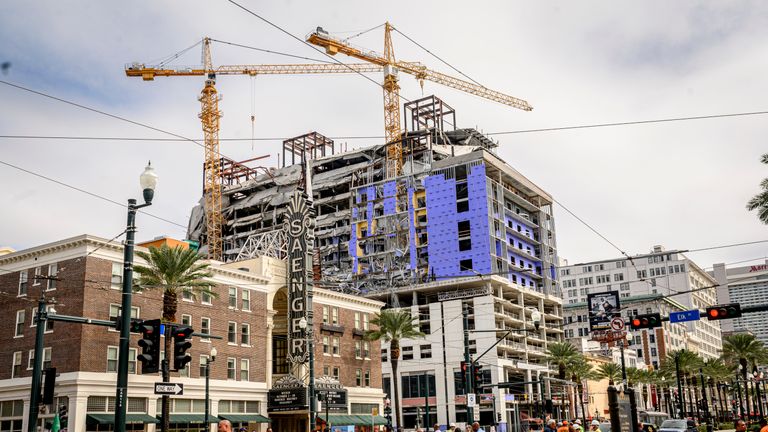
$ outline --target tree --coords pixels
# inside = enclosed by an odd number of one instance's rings
[[[599,379],[609,379],[609,385],[614,385],[615,381],[621,380],[622,375],[621,371],[621,367],[615,363],[610,362],[608,363],[604,363],[599,366],[596,372],[596,377]]]
[[[762,191],[753,197],[747,204],[746,208],[750,211],[758,210],[758,217],[763,224],[768,224],[768,178],[764,178],[760,184]],[[764,164],[768,164],[768,154],[763,154],[760,161]]]
[[[690,387],[688,387],[688,381],[690,377],[694,376],[703,365],[703,361],[698,354],[686,349],[668,352],[666,359],[663,364],[662,369],[668,371],[669,376],[676,377],[681,381],[681,386],[683,389],[683,394],[678,397],[682,398],[679,402],[683,407],[685,411],[686,388],[688,391],[689,412],[694,412],[693,399],[690,395]],[[680,371],[680,376],[677,376],[676,369],[676,356]]]
[[[135,254],[147,262],[147,266],[139,265],[135,266],[134,271],[139,275],[134,284],[134,290],[139,292],[154,289],[161,289],[163,293],[162,321],[170,323],[175,322],[178,305],[178,294],[188,293],[194,298],[201,293],[214,297],[218,296],[212,289],[216,283],[205,279],[213,275],[208,269],[209,264],[200,262],[201,257],[196,251],[178,246],[172,249],[166,245],[159,247],[150,247],[149,252],[137,251]],[[172,358],[171,351],[171,337],[165,337],[165,347],[166,359]],[[169,397],[163,396],[163,412],[169,412]],[[168,428],[169,416],[164,416],[163,420],[166,431]]]
[[[412,317],[410,311],[403,309],[387,309],[376,315],[370,322],[378,328],[372,330],[368,330],[365,334],[365,338],[370,341],[382,341],[390,343],[390,362],[392,366],[392,370],[394,394],[394,405],[396,417],[396,422],[398,427],[403,427],[402,418],[399,401],[399,382],[397,370],[400,354],[400,341],[406,339],[411,339],[422,338],[426,335],[420,331],[416,321],[417,317]]]
[[[723,339],[723,358],[726,363],[732,365],[735,369],[738,365],[741,369],[742,379],[745,384],[747,381],[748,367],[750,364],[756,369],[757,363],[761,361],[765,358],[765,348],[762,342],[756,339],[755,335],[749,334],[735,334],[727,336]],[[748,391],[745,391],[745,400],[748,412],[750,405],[750,396]]]
[[[720,384],[728,381],[732,376],[733,370],[721,359],[714,359],[706,362],[703,368],[704,375],[708,380],[708,382],[710,393],[713,397],[713,405],[716,410],[719,402],[721,416],[724,411],[725,413],[725,403],[723,402]],[[718,402],[714,402],[715,394]]]
[[[547,350],[548,354],[546,360],[551,363],[557,365],[558,369],[558,379],[565,380],[568,366],[582,355],[574,346],[566,342],[556,342],[548,345]]]
[[[581,408],[583,420],[585,423],[587,414],[584,407],[583,396],[583,381],[594,377],[593,367],[584,356],[581,354],[573,358],[575,359],[567,366],[567,371],[571,376],[571,381],[576,382],[579,401]]]

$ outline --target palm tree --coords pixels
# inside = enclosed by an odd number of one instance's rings
[[[397,370],[400,354],[400,341],[406,339],[424,338],[425,334],[420,331],[416,318],[411,315],[410,311],[403,309],[387,309],[376,315],[370,322],[378,328],[372,330],[368,330],[365,334],[365,338],[370,341],[377,341],[382,340],[390,343],[390,360],[392,367],[393,384],[394,394],[394,404],[397,426],[402,427],[403,423],[399,403],[399,387]]]
[[[732,369],[721,359],[714,359],[706,362],[703,370],[704,374],[709,380],[710,395],[712,394],[714,400],[715,393],[719,402],[720,414],[724,413],[724,405],[721,392],[721,383],[727,381],[732,375]],[[717,411],[718,403],[713,403],[713,404]]]
[[[667,373],[673,377],[677,377],[681,382],[681,386],[683,389],[683,394],[678,396],[681,398],[680,403],[685,411],[685,393],[686,389],[691,390],[688,386],[688,381],[689,377],[694,376],[703,365],[703,361],[698,354],[686,349],[669,352],[665,361],[662,367]],[[676,360],[679,365],[680,375],[678,376],[676,372]],[[689,400],[691,404],[690,410],[693,411],[693,399],[689,395]]]
[[[746,386],[748,367],[751,363],[755,369],[757,367],[757,363],[765,358],[765,348],[762,342],[756,339],[755,335],[742,333],[726,336],[723,340],[723,358],[726,363],[734,366],[738,365],[741,367],[742,379]],[[749,392],[745,390],[745,400],[748,412],[750,407]]]
[[[749,211],[758,210],[758,217],[764,224],[768,224],[768,178],[765,178],[760,184],[762,191],[749,200],[746,207]],[[760,161],[764,164],[768,164],[768,154],[763,154]]]
[[[218,296],[212,289],[216,283],[205,279],[212,276],[212,272],[208,271],[209,264],[198,262],[202,257],[194,250],[186,249],[178,246],[172,249],[164,244],[161,248],[150,247],[149,252],[137,251],[135,254],[147,262],[147,266],[137,265],[134,269],[138,276],[134,284],[134,290],[139,292],[154,289],[163,289],[163,298],[162,321],[169,323],[175,322],[178,305],[178,293],[187,293],[194,298],[199,294],[204,294],[214,297]],[[166,359],[170,358],[171,342],[172,337],[165,337],[165,347]],[[163,412],[169,412],[169,397],[163,396]],[[164,429],[167,430],[169,420],[168,416],[163,416]]]
[[[614,385],[614,382],[621,380],[622,374],[620,366],[615,363],[609,362],[600,365],[596,372],[596,378],[601,379],[609,379],[609,385]]]
[[[583,395],[583,381],[592,378],[594,375],[593,367],[583,355],[575,356],[573,361],[567,367],[568,372],[571,376],[571,381],[576,382],[579,402],[580,403],[583,419],[586,425],[586,412],[584,408]]]
[[[549,362],[558,366],[558,378],[562,380],[566,378],[567,367],[578,358],[582,355],[574,346],[566,342],[556,342],[548,345],[547,349],[548,353],[546,360]]]

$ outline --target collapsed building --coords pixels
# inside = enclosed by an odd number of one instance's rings
[[[547,345],[562,340],[562,301],[555,268],[557,253],[552,197],[496,155],[497,143],[473,128],[457,128],[456,112],[434,95],[404,105],[406,129],[401,140],[403,159],[401,174],[389,177],[386,168],[387,145],[378,145],[337,153],[333,141],[315,132],[284,141],[281,167],[261,174],[232,161],[223,161],[223,219],[224,260],[242,261],[261,255],[285,258],[286,250],[282,221],[290,195],[309,181],[315,214],[314,285],[380,300],[392,307],[409,308],[426,338],[401,341],[402,355],[398,373],[402,383],[403,427],[415,427],[425,396],[434,397],[439,410],[432,410],[427,424],[467,421],[466,390],[460,377],[465,347],[472,354],[483,353],[481,374],[485,385],[520,381],[520,386],[490,389],[477,408],[482,424],[498,423],[500,432],[520,426],[522,421],[543,414],[544,400],[555,400],[554,410],[567,409],[566,384],[550,378],[557,373],[547,365]],[[193,209],[188,236],[204,245],[206,240],[203,207]],[[390,393],[392,377],[387,344],[382,344],[383,390]],[[442,352],[442,360],[422,361]],[[468,329],[470,333],[468,346],[462,336]]]

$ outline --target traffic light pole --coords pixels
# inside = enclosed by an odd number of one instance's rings
[[[30,404],[28,424],[27,432],[37,432],[38,407],[40,402],[41,374],[43,358],[43,338],[46,325],[46,300],[43,291],[39,300],[38,305],[37,314],[35,318],[36,328],[35,350],[30,399]]]

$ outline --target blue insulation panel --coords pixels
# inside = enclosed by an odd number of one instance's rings
[[[473,166],[467,177],[468,197],[468,210],[457,214],[456,179],[447,179],[441,174],[429,176],[424,180],[428,222],[427,228],[430,275],[434,274],[437,278],[453,277],[458,275],[491,274],[490,239],[489,235],[486,178],[484,165]],[[459,252],[458,231],[458,223],[462,221],[469,221],[470,229],[471,249]],[[472,260],[472,270],[460,270],[461,260]]]
[[[415,270],[417,266],[416,234],[415,229],[415,211],[413,203],[414,189],[410,187],[407,192],[408,200],[409,228],[409,245],[410,269]]]
[[[384,194],[383,208],[384,214],[391,214],[396,212],[396,183],[393,181],[383,184],[383,196]]]

